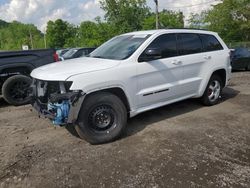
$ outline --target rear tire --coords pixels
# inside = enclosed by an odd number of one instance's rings
[[[217,75],[212,75],[212,77],[211,77],[204,93],[201,99],[203,104],[207,106],[210,106],[218,104],[218,102],[219,102],[222,90],[222,82],[221,78]]]
[[[30,103],[31,99],[31,98],[29,95],[29,88],[32,82],[32,80],[30,77],[22,75],[14,75],[16,76],[9,77],[4,83],[2,87],[2,91],[3,97],[9,104],[16,106],[24,105]]]
[[[83,104],[79,114],[78,121],[77,125],[75,127],[76,131],[81,138],[87,141],[92,144],[100,144],[110,142],[116,140],[122,133],[126,125],[127,121],[127,111],[125,106],[121,100],[117,96],[107,92],[101,92],[99,93],[93,94],[86,98]]]

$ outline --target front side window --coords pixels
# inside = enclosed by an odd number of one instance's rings
[[[110,59],[117,60],[121,60],[129,58],[140,46],[150,35],[138,34],[134,35],[122,35],[114,38],[105,43],[95,50],[89,55],[89,57],[98,58]]]
[[[214,36],[205,34],[201,34],[200,36],[202,41],[203,47],[205,52],[213,51],[222,50],[223,48],[221,44],[219,42]]]
[[[148,49],[159,49],[161,52],[161,58],[165,58],[174,57],[178,55],[176,39],[176,34],[165,34],[156,38],[147,48]]]
[[[199,53],[203,51],[202,46],[202,44],[200,38],[198,34],[188,33],[184,33],[182,34],[178,34],[178,43],[179,51],[180,55],[185,55]]]

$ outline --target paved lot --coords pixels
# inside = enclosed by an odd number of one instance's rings
[[[219,105],[211,107],[204,107],[196,100],[189,100],[171,105],[139,115],[128,122],[128,127],[123,138],[113,143],[97,146],[93,146],[72,135],[64,128],[53,128],[47,119],[40,119],[30,106],[16,107],[7,106],[1,98],[0,108],[0,187],[125,187],[250,187],[250,72],[236,72],[229,87],[224,90],[222,100]]]

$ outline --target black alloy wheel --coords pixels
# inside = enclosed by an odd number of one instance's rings
[[[4,83],[2,89],[2,93],[5,100],[10,104],[17,106],[24,105],[30,103],[31,99],[30,94],[30,86],[32,82],[31,78],[27,76],[21,75],[16,75],[7,79]]]

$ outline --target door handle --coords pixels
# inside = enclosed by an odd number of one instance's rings
[[[182,61],[173,61],[172,64],[177,65],[181,65],[182,63]]]
[[[213,57],[206,55],[205,54],[204,59],[209,60]]]

